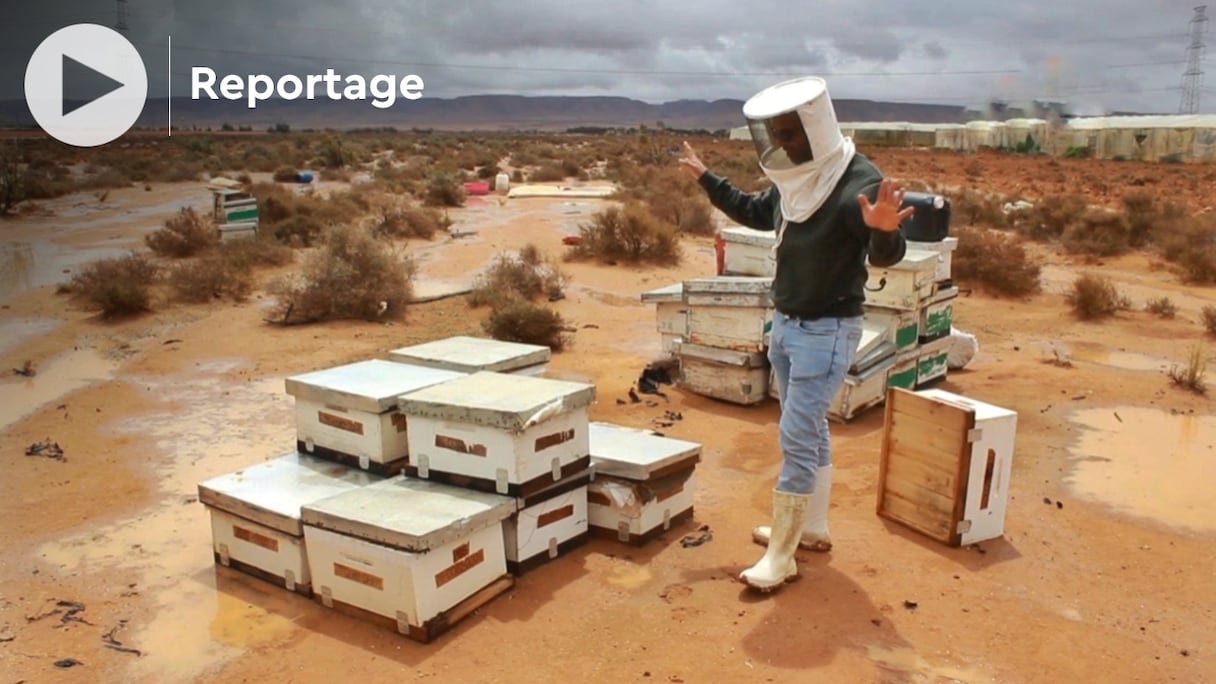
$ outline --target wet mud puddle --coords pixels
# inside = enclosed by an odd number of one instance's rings
[[[1080,410],[1071,418],[1083,431],[1071,449],[1076,463],[1066,482],[1076,494],[1105,503],[1122,512],[1197,531],[1216,531],[1216,517],[1211,515],[1211,483],[1216,476],[1216,417],[1200,415],[1177,415],[1158,409],[1131,407]]]

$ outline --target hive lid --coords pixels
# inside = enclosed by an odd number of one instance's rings
[[[486,426],[517,433],[557,415],[588,406],[595,397],[595,385],[546,378],[490,372],[476,373],[435,385],[401,397],[399,403],[400,410],[408,416],[417,416]]]
[[[400,363],[379,359],[371,359],[288,377],[285,382],[287,393],[301,399],[375,413],[383,413],[397,406],[397,396],[439,383],[461,377],[466,374],[454,371]]]
[[[769,248],[773,247],[776,241],[776,236],[775,231],[762,231],[740,226],[728,228],[721,230],[722,237],[725,241],[754,246]]]
[[[680,341],[676,341],[673,347],[673,353],[682,358],[689,358],[723,365],[748,369],[763,368],[768,363],[766,352],[753,352],[715,347]]]
[[[198,485],[199,501],[204,504],[294,536],[302,535],[300,508],[305,504],[372,484],[383,478],[361,470],[319,459],[306,454],[292,452],[264,462],[206,480]]]
[[[517,510],[515,498],[414,478],[394,477],[359,489],[309,503],[301,512],[304,524],[413,552],[427,551],[467,537],[471,533],[499,523]]]
[[[391,360],[425,366],[469,373],[481,370],[506,372],[549,362],[551,354],[550,347],[469,336],[454,336],[447,338],[392,350],[388,353]]]
[[[697,443],[652,434],[645,431],[601,422],[592,422],[589,427],[589,436],[591,460],[595,473],[635,480],[646,480],[658,472],[665,470],[670,471],[677,464],[695,464],[699,459],[702,447]]]
[[[868,268],[894,270],[921,271],[935,271],[939,256],[937,252],[908,247],[902,260],[894,265],[883,267],[877,267],[867,262]]]
[[[746,294],[768,296],[773,282],[773,277],[751,276],[712,276],[708,277],[690,279],[683,282],[684,294]]]
[[[676,283],[670,285],[644,292],[641,295],[641,302],[681,302],[683,298],[683,283]]]

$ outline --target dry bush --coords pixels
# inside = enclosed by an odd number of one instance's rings
[[[275,182],[284,183],[292,183],[296,182],[296,171],[293,167],[287,166],[282,166],[275,169],[272,177]]]
[[[450,172],[440,172],[430,177],[427,182],[423,200],[425,205],[430,206],[457,207],[463,206],[466,196],[463,184],[458,175]]]
[[[450,223],[446,216],[435,208],[410,206],[407,201],[395,195],[387,193],[372,193],[366,200],[373,219],[373,233],[378,236],[401,237],[407,238],[414,237],[431,240],[438,231],[446,230]]]
[[[1118,255],[1126,252],[1130,246],[1130,232],[1128,219],[1124,215],[1101,208],[1090,207],[1065,229],[1062,238],[1062,244],[1067,252],[1084,254],[1097,257]]]
[[[962,225],[1004,227],[1009,223],[1002,208],[1004,201],[1000,196],[993,195],[983,192],[964,188],[951,196],[951,215],[961,220]]]
[[[225,261],[230,263],[240,270],[248,270],[258,267],[272,267],[288,265],[294,261],[295,253],[291,248],[279,242],[268,232],[260,230],[254,237],[229,240],[220,244],[219,252]]]
[[[367,210],[366,202],[357,191],[334,194],[327,198],[308,193],[298,195],[275,186],[257,183],[250,191],[259,199],[259,232],[267,232],[284,244],[305,247],[312,246],[329,226],[347,223]]]
[[[582,242],[574,247],[569,254],[571,259],[592,258],[611,264],[619,262],[638,263],[644,262],[662,265],[679,264],[681,253],[675,231],[655,218],[644,206],[630,202],[623,208],[611,207],[592,216],[591,222],[579,225]]]
[[[470,306],[488,305],[497,308],[516,300],[531,301],[543,297],[553,302],[564,297],[564,289],[569,279],[558,267],[556,261],[543,255],[533,244],[526,244],[517,255],[503,254],[498,255],[487,270],[477,278],[468,299]]]
[[[565,180],[567,175],[561,166],[554,164],[543,164],[528,172],[528,178],[529,182],[559,182]]]
[[[713,219],[713,210],[701,188],[687,173],[675,168],[647,166],[638,166],[621,174],[620,191],[615,196],[622,201],[642,203],[658,219],[682,232],[700,235],[712,235],[716,229]]]
[[[1197,343],[1193,347],[1185,367],[1171,366],[1169,374],[1173,384],[1201,395],[1206,393],[1206,386],[1203,379],[1206,369],[1206,358],[1201,344]]]
[[[1161,317],[1171,319],[1175,318],[1178,310],[1175,304],[1166,295],[1162,297],[1148,300],[1145,307],[1146,312],[1152,313]]]
[[[1130,309],[1130,301],[1117,290],[1111,280],[1107,277],[1086,273],[1074,280],[1072,290],[1067,296],[1067,300],[1078,317],[1083,320],[1096,320],[1112,315],[1121,310]]]
[[[99,309],[105,318],[143,312],[149,309],[152,297],[152,289],[158,279],[159,269],[147,254],[132,254],[127,256],[111,258],[89,263],[73,277],[67,289],[76,300],[92,308]]]
[[[253,289],[253,276],[250,270],[241,268],[236,262],[225,259],[223,254],[214,252],[200,257],[177,264],[168,275],[168,284],[175,300],[194,303],[200,303],[215,299],[226,297],[236,301],[244,301]]]
[[[211,248],[219,243],[219,235],[211,220],[200,214],[190,207],[182,207],[175,216],[166,220],[163,227],[145,236],[145,242],[154,253],[161,256],[177,258],[189,257]]]
[[[1186,282],[1194,284],[1204,284],[1216,282],[1216,215],[1209,213],[1196,215],[1185,221],[1181,221],[1175,224],[1161,224],[1169,227],[1158,231],[1155,237],[1158,246],[1163,256],[1175,265],[1181,278]]]
[[[565,333],[567,326],[559,313],[545,306],[524,301],[514,301],[495,308],[483,323],[483,330],[496,340],[547,346],[554,351],[559,351],[569,346],[572,339]]]
[[[397,318],[403,315],[412,293],[412,283],[415,267],[411,259],[402,260],[385,244],[375,239],[369,232],[349,226],[338,226],[327,231],[323,247],[307,257],[301,274],[275,282],[270,290],[279,299],[274,319],[283,325],[338,319],[358,319]]]
[[[1057,238],[1063,235],[1066,229],[1081,217],[1087,206],[1086,198],[1077,194],[1053,195],[1041,198],[1023,220],[1017,222],[1016,226],[1018,230],[1032,239],[1045,240]]]
[[[959,281],[979,283],[986,291],[996,295],[1020,297],[1036,293],[1040,290],[1040,267],[1029,258],[1024,246],[1011,236],[979,228],[972,228],[963,226],[954,231],[959,241],[951,263],[953,277]]]
[[[1206,331],[1210,334],[1216,335],[1216,305],[1205,305],[1201,310],[1201,321]]]

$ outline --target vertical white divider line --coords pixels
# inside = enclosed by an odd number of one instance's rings
[[[168,117],[168,137],[171,137],[172,123],[171,105],[172,91],[171,85],[172,81],[171,52],[171,35],[168,35],[168,65],[167,69],[168,75],[168,95],[167,99]]]

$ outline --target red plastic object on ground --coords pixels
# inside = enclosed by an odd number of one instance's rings
[[[472,195],[485,195],[489,194],[490,186],[488,182],[464,182],[464,188],[467,194]]]

